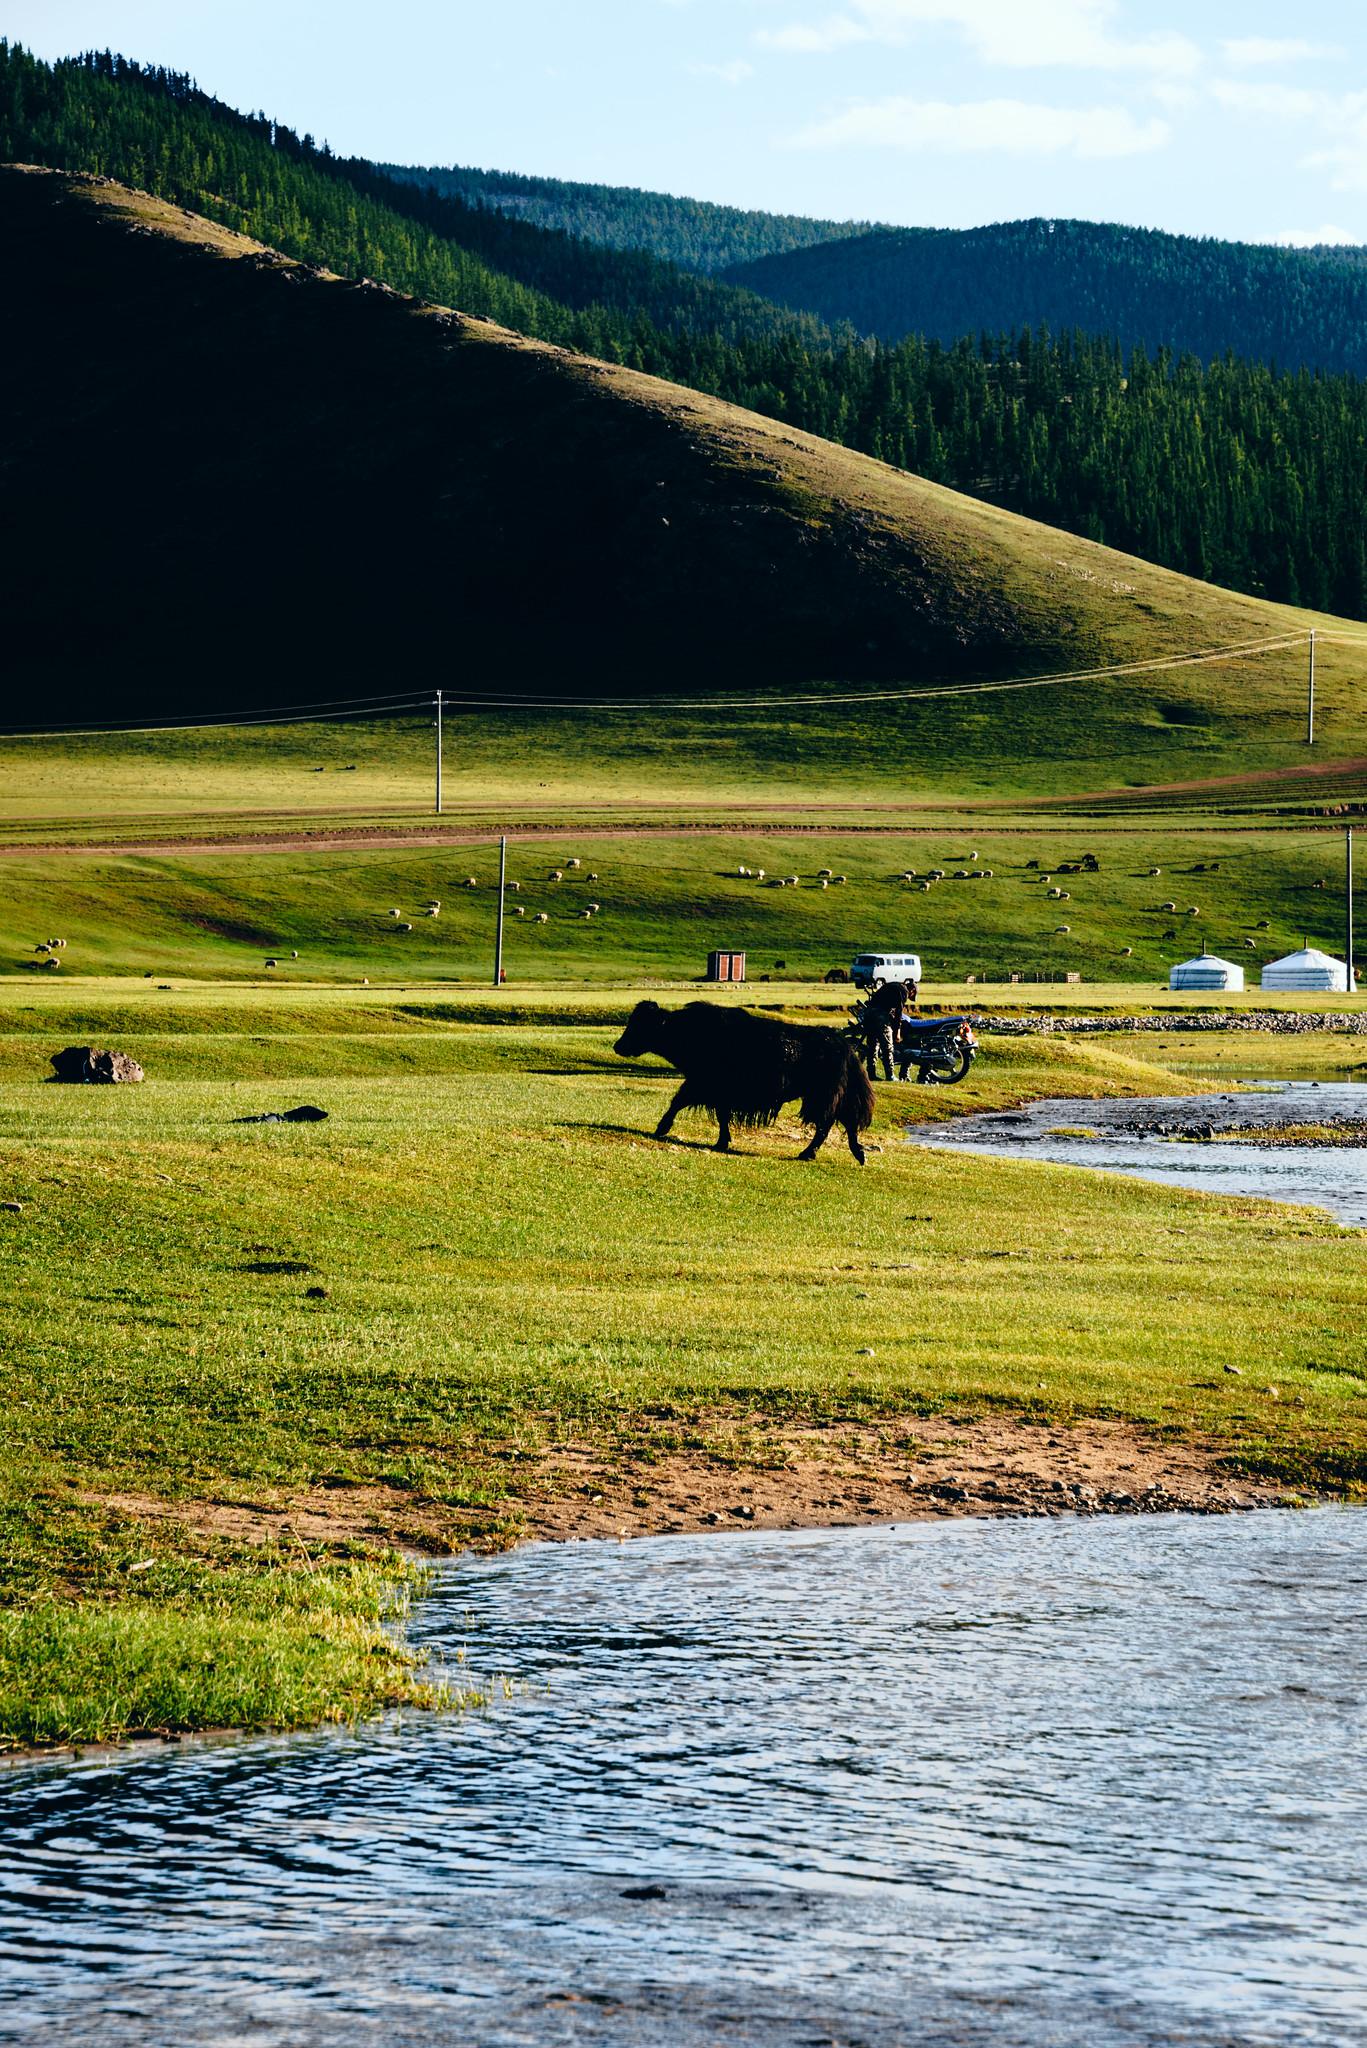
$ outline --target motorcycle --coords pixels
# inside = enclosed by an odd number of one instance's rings
[[[915,1066],[919,1083],[952,1085],[966,1077],[980,1044],[967,1016],[928,1018],[904,1018],[895,1036],[894,1058],[899,1080],[906,1081]],[[857,1044],[867,1064],[870,1002],[864,1001],[854,1007],[846,1034]]]

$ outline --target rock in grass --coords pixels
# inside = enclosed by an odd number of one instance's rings
[[[89,1045],[69,1047],[51,1057],[55,1081],[65,1083],[110,1084],[143,1082],[144,1071],[140,1064],[127,1055],[116,1051],[97,1049]]]
[[[305,1299],[320,1300],[328,1298],[328,1291],[324,1286],[312,1285],[304,1291]]]

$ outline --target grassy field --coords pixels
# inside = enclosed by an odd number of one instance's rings
[[[451,1023],[441,1003],[200,988],[163,1011],[149,994],[47,990],[7,1011],[0,1034],[0,1195],[2,1344],[5,1616],[0,1622],[0,1742],[89,1741],[140,1728],[296,1724],[432,1696],[381,1620],[405,1596],[407,1569],[393,1552],[284,1535],[267,1549],[155,1515],[153,1505],[287,1501],[301,1492],[378,1490],[400,1542],[407,1518],[452,1540],[505,1540],[519,1530],[518,1463],[571,1438],[639,1453],[796,1416],[1013,1412],[1048,1423],[1122,1415],[1156,1432],[1214,1443],[1244,1465],[1339,1486],[1367,1479],[1367,1365],[1343,1346],[1367,1305],[1366,1241],[1315,1213],[1168,1191],[1073,1170],[932,1154],[901,1141],[903,1119],[1057,1094],[1170,1092],[1203,1085],[1162,1065],[1209,1055],[1199,1037],[1141,1043],[998,1040],[959,1090],[883,1090],[874,1156],[862,1174],[832,1145],[813,1168],[797,1166],[798,1131],[785,1124],[718,1158],[705,1125],[684,1120],[677,1145],[646,1139],[672,1082],[656,1062],[624,1066],[601,1022]],[[67,1091],[40,1084],[48,1049],[85,1035],[96,1011],[150,1067],[143,1088]],[[318,1126],[251,1125],[233,1119],[305,1099],[330,1111]],[[1286,1070],[1314,1071],[1339,1045],[1260,1039]],[[589,995],[589,1017],[627,1000]],[[576,1016],[563,996],[545,1015]]]
[[[919,951],[931,982],[1079,973],[1090,983],[1129,982],[1151,994],[1171,964],[1207,946],[1243,963],[1255,985],[1260,964],[1310,940],[1341,953],[1343,844],[1339,830],[1253,826],[1235,833],[1151,822],[1127,829],[1042,820],[1007,831],[992,822],[863,832],[769,830],[595,833],[591,827],[517,838],[510,847],[505,961],[510,985],[699,977],[712,945],[745,947],[752,980],[813,981],[869,945]],[[122,975],[310,982],[484,981],[492,972],[498,847],[487,838],[465,846],[98,855],[14,852],[0,856],[0,977]],[[68,940],[56,970],[34,949],[51,936]],[[1095,851],[1101,871],[1068,876],[1055,870]],[[922,879],[937,866],[947,879],[923,888]],[[822,887],[822,868],[847,879]]]

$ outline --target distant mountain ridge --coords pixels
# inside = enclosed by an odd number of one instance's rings
[[[1212,362],[1227,354],[1284,368],[1367,373],[1367,248],[1322,247],[1306,250],[1187,237],[1085,221],[1035,219],[964,230],[880,228],[858,237],[775,253],[727,268],[725,277],[780,303],[894,342],[912,333],[948,344],[966,333],[1015,333],[1025,326],[1111,337],[1125,348],[1166,349]]]
[[[643,250],[688,269],[708,273],[826,241],[844,241],[875,230],[871,223],[829,221],[744,208],[642,189],[572,181],[463,166],[426,167],[379,164],[386,176],[434,190],[465,205],[481,206],[618,251]]]

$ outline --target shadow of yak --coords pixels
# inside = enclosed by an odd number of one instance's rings
[[[821,1026],[798,1026],[698,1001],[672,1012],[647,999],[636,1006],[613,1050],[624,1058],[652,1052],[664,1058],[685,1077],[653,1135],[666,1138],[679,1111],[694,1106],[711,1110],[718,1119],[717,1151],[730,1150],[732,1123],[753,1127],[773,1124],[786,1102],[800,1098],[800,1116],[814,1132],[800,1158],[812,1160],[836,1122],[843,1124],[852,1156],[862,1165],[866,1156],[858,1137],[872,1122],[875,1103],[872,1089],[852,1046],[838,1030]]]

